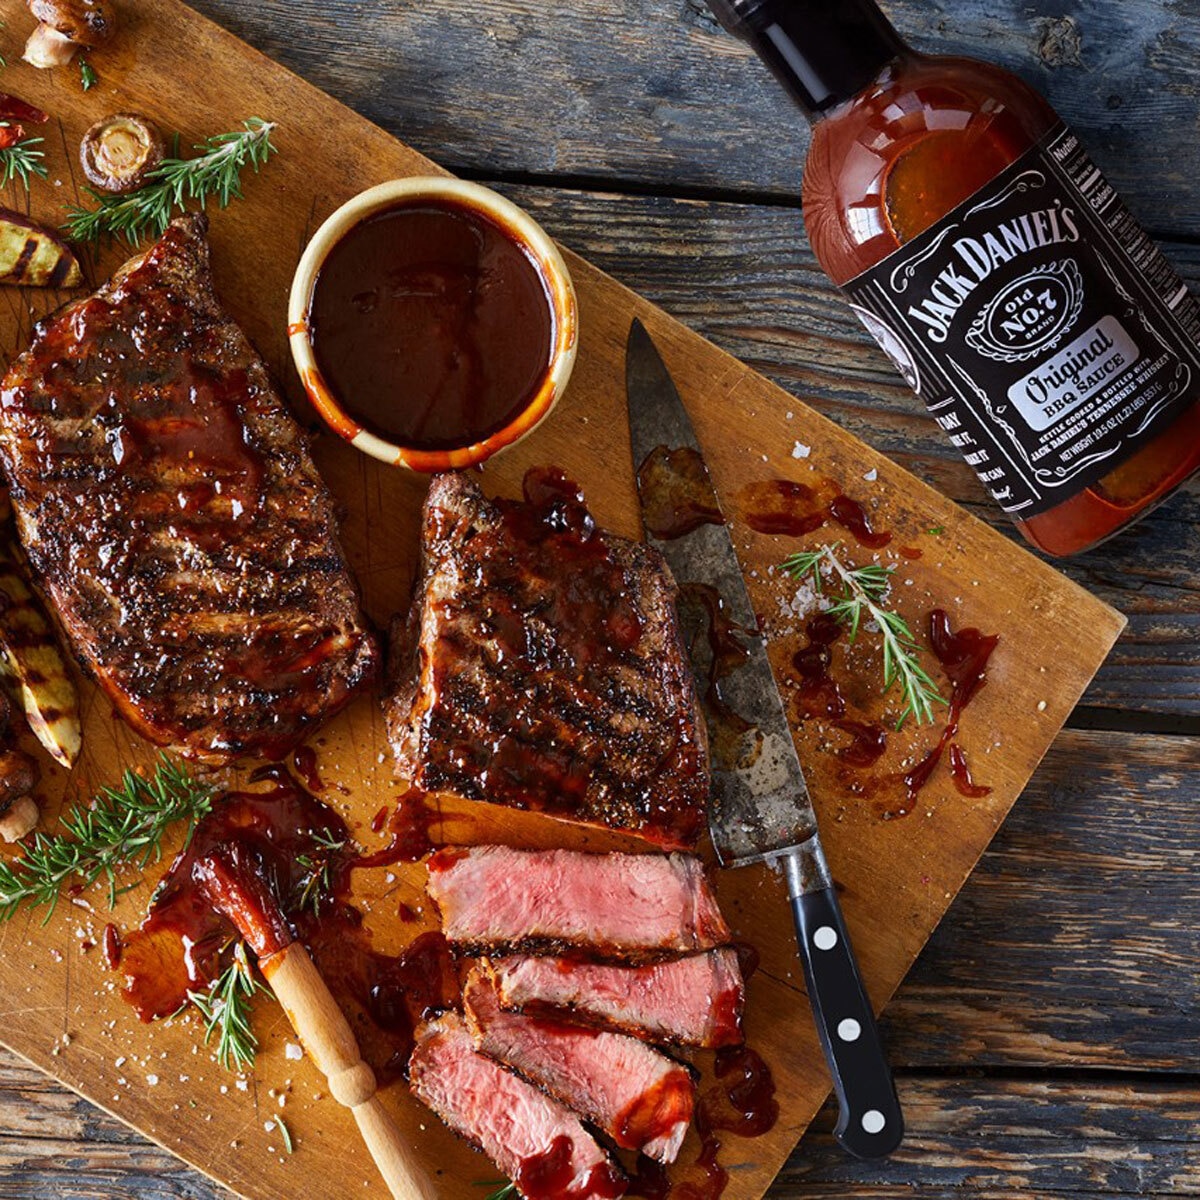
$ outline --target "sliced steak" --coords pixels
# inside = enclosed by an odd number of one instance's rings
[[[556,1018],[629,1034],[651,1041],[710,1049],[737,1044],[743,1040],[741,1021],[744,1004],[744,984],[736,951],[727,946],[707,953],[643,966],[620,966],[567,958],[521,957],[494,960],[490,964],[501,1005],[506,1009]]]
[[[390,692],[385,704],[389,733],[401,769],[415,784],[431,792],[443,792],[635,832],[665,848],[690,848],[702,831],[709,786],[705,733],[675,611],[676,588],[662,557],[649,547],[596,529],[578,490],[554,469],[538,469],[526,475],[525,502],[489,501],[465,474],[435,476],[423,515],[423,567],[407,623],[394,629]]]
[[[592,1122],[624,1149],[635,1150],[666,1164],[674,1161],[686,1135],[695,1104],[695,1083],[688,1069],[643,1042],[622,1034],[595,1030],[502,1010],[492,977],[485,969],[475,968],[469,977],[464,993],[468,1024],[479,1051],[511,1067]]]
[[[625,1194],[626,1185],[621,1175],[574,1113],[495,1061],[477,1052],[470,1034],[458,1014],[448,1014],[423,1027],[408,1067],[413,1093],[457,1133],[484,1151],[515,1184],[525,1200],[612,1200]]]
[[[446,848],[429,859],[429,893],[441,911],[445,936],[461,950],[472,953],[559,951],[572,947],[586,948],[597,956],[636,961],[710,949],[728,942],[730,935],[700,859],[687,855],[590,854],[564,850],[524,851],[498,846]]]
[[[332,498],[319,477],[300,431],[274,387],[263,362],[214,295],[203,214],[176,218],[158,243],[123,266],[105,287],[38,325],[31,347],[7,370],[0,394],[0,463],[10,484],[18,528],[32,565],[78,655],[129,722],[147,738],[192,757],[219,762],[247,752],[277,757],[348,700],[372,675],[377,658],[337,536]]]

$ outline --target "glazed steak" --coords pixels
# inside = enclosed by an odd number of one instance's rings
[[[244,753],[280,754],[345,702],[373,673],[376,656],[338,540],[332,500],[260,357],[214,296],[203,215],[175,219],[159,243],[121,268],[109,284],[39,325],[32,345],[9,369],[0,392],[0,460],[10,485],[18,525],[28,556],[79,656],[130,723],[150,739],[194,758],[217,762]]]
[[[428,893],[438,907],[447,939],[464,953],[551,952],[581,950],[599,957],[635,962],[708,950],[729,942],[731,936],[701,859],[688,855],[584,853],[567,850],[525,851],[502,846],[443,847],[428,860]]]
[[[525,478],[525,502],[488,501],[471,478],[451,473],[433,478],[423,523],[423,569],[407,624],[394,630],[391,689],[386,704],[389,732],[400,767],[418,787],[632,831],[668,849],[692,846],[702,830],[709,786],[705,736],[690,669],[677,626],[674,582],[657,551],[596,528],[577,489],[555,470],[535,470]]]

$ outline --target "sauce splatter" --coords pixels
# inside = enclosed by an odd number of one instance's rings
[[[311,745],[302,745],[295,750],[293,758],[295,768],[309,791],[318,793],[325,790],[325,785],[318,772],[316,751]]]
[[[824,479],[813,485],[782,479],[753,482],[742,489],[737,498],[739,508],[751,529],[764,534],[798,537],[811,533],[832,521],[848,531],[858,543],[872,549],[880,549],[890,544],[893,534],[889,531],[876,529],[865,507],[859,502],[844,494],[833,480]]]
[[[746,662],[749,652],[742,639],[758,634],[731,620],[718,589],[706,584],[686,583],[681,588],[681,617],[691,649],[691,657],[696,675],[708,681],[702,698],[707,724],[712,765],[715,770],[735,770],[752,764],[760,753],[762,738],[756,726],[731,708],[721,696],[721,682]],[[704,652],[698,652],[697,640],[703,628]]]
[[[596,1164],[589,1172],[586,1180],[581,1184],[575,1183],[575,1169],[572,1159],[572,1141],[565,1135],[556,1136],[547,1150],[522,1161],[514,1181],[520,1193],[528,1200],[569,1200],[573,1197],[587,1197],[596,1200],[609,1200],[625,1194],[624,1182],[618,1171],[608,1162]]]
[[[728,1182],[728,1173],[718,1160],[721,1143],[717,1133],[724,1131],[743,1137],[760,1137],[774,1127],[780,1113],[771,1069],[756,1051],[744,1046],[722,1048],[716,1054],[714,1070],[718,1083],[706,1091],[700,1099],[696,1114],[696,1126],[701,1138],[701,1148],[697,1159],[686,1167],[682,1178],[672,1184],[664,1167],[644,1157],[639,1157],[627,1196],[658,1200],[719,1200]]]
[[[687,447],[675,449],[660,446],[652,450],[638,469],[638,486],[644,524],[648,534],[662,540],[676,539],[706,524],[724,525],[724,519],[703,458],[696,450]]]
[[[361,856],[355,861],[355,868],[373,868],[420,861],[434,850],[435,846],[430,837],[430,829],[438,814],[424,793],[412,787],[399,798],[395,810],[387,824],[390,840],[386,846],[372,854]],[[373,832],[380,832],[372,821]],[[386,806],[380,813],[386,814]]]
[[[975,784],[965,753],[957,743],[952,743],[949,747],[949,761],[951,774],[957,789],[962,796],[970,798],[980,798],[990,794],[993,789],[989,786]]]
[[[957,735],[962,714],[985,681],[988,662],[999,640],[999,635],[985,635],[975,628],[966,628],[954,633],[948,614],[943,610],[934,608],[929,617],[929,635],[932,648],[952,686],[947,723],[935,745],[922,759],[900,777],[904,784],[905,798],[901,805],[891,807],[882,813],[885,817],[901,817],[910,812],[921,790],[932,776],[946,749]],[[955,784],[965,796],[985,795],[991,790],[963,792],[963,786],[979,788],[970,777],[964,753],[958,748],[958,755],[961,762],[960,774],[965,773],[965,781],[955,775]]]
[[[120,965],[123,948],[121,933],[117,926],[110,922],[104,928],[102,939],[102,949],[105,961],[110,969],[115,970]]]

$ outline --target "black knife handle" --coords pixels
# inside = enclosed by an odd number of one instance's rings
[[[892,1076],[833,887],[795,896],[791,900],[811,1007],[838,1098],[840,1112],[834,1135],[845,1150],[860,1158],[876,1158],[890,1154],[900,1144],[904,1131],[903,1118]]]

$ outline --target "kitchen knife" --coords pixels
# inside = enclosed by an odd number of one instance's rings
[[[903,1137],[903,1118],[868,997],[859,972],[817,830],[816,817],[732,540],[710,481],[691,422],[662,359],[644,326],[635,318],[627,342],[626,379],[632,449],[647,540],[663,554],[681,588],[681,608],[699,685],[707,688],[705,711],[713,760],[709,826],[721,866],[734,867],[760,862],[782,865],[787,881],[810,1003],[841,1109],[834,1136],[849,1153],[869,1159],[893,1152]],[[686,619],[704,599],[709,621],[735,622],[741,647],[723,648]]]

